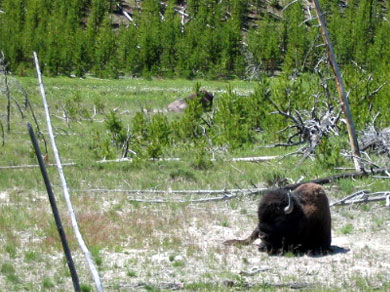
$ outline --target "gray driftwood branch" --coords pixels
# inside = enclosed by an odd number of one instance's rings
[[[148,189],[144,190],[138,189],[140,190],[124,189],[98,189],[76,190],[72,191],[79,192],[103,193],[119,193],[142,194],[169,194],[192,195],[213,195],[239,193],[247,193],[260,192],[268,189],[266,188],[246,188],[244,189],[217,189],[211,190],[213,189],[203,190],[164,190]]]
[[[272,160],[278,158],[278,156],[261,156],[259,157],[241,157],[225,159],[224,161],[231,162],[259,162]],[[132,163],[134,159],[128,158],[119,158],[121,159],[107,160],[101,160],[93,162],[94,163],[100,164],[109,163]],[[0,166],[0,169],[17,169],[30,168],[39,167],[38,163],[35,165],[23,165],[9,166],[3,165],[5,166]],[[151,158],[150,161],[185,161],[179,158],[154,158],[156,159]],[[78,164],[74,162],[67,162],[69,163],[64,163],[61,165],[66,166],[75,166]],[[55,164],[49,164],[49,166],[55,166]],[[211,159],[211,161],[216,161],[216,159]]]
[[[180,194],[189,195],[193,194],[202,195],[216,195],[216,196],[197,199],[175,199],[153,198],[149,199],[129,198],[127,199],[131,202],[150,203],[202,203],[214,201],[221,201],[236,198],[240,196],[259,195],[277,189],[275,188],[248,188],[244,189],[231,189],[209,190],[136,190],[114,189],[100,189],[78,190],[73,190],[76,192],[117,192],[139,194]],[[369,172],[363,171],[349,173],[345,173],[322,178],[285,185],[281,188],[292,190],[303,184],[311,182],[319,184],[325,184],[333,182],[340,179],[361,177],[378,174],[384,174],[388,175],[390,169],[374,169]],[[361,199],[361,201],[354,201],[354,203],[373,202],[384,200],[390,201],[390,192],[385,195],[376,196],[380,193],[373,193],[375,196],[368,198]],[[356,195],[351,195],[342,200],[346,202]],[[341,204],[336,202],[330,206]]]
[[[17,165],[11,166],[13,165],[7,166],[0,166],[0,169],[21,169],[36,168],[40,166],[37,164],[33,164],[31,165]],[[62,163],[62,166],[74,166],[77,164],[72,162],[70,163]],[[46,165],[50,167],[56,166],[58,165],[50,163]]]
[[[389,207],[390,197],[390,192],[388,191],[378,192],[374,192],[372,193],[368,191],[364,190],[360,190],[360,191],[354,193],[338,201],[334,202],[330,204],[330,207],[357,204],[367,203],[372,202],[386,201],[386,206]]]

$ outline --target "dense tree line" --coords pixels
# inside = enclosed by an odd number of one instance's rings
[[[113,0],[0,0],[0,9],[5,13],[0,13],[0,48],[8,58],[11,70],[22,75],[31,65],[31,55],[34,50],[39,53],[46,74],[75,74],[80,77],[88,71],[102,77],[116,77],[120,75],[146,76],[223,78],[232,76],[241,78],[246,77],[249,66],[254,66],[261,72],[272,74],[277,70],[287,72],[312,70],[324,48],[319,47],[318,30],[315,21],[304,22],[306,15],[301,2],[292,5],[283,12],[282,19],[277,14],[265,13],[260,7],[264,1],[246,0],[215,1],[211,0],[188,0],[186,12],[189,16],[185,24],[181,25],[181,16],[176,10],[178,0],[169,0],[164,3],[152,0],[142,0],[142,9],[135,9],[133,15],[134,22],[129,22],[124,17],[118,28],[118,21],[114,24],[113,17],[118,18],[118,6],[124,1]],[[384,70],[390,59],[388,9],[388,1],[350,0],[345,8],[336,0],[323,0],[322,4],[325,11],[337,55],[341,64],[350,64],[352,60],[367,70]],[[258,22],[249,22],[249,13],[261,15]],[[274,9],[278,6],[279,1],[273,1]]]

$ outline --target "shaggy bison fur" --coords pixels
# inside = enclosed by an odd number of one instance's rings
[[[235,239],[224,242],[228,245],[246,245],[250,244],[258,238],[262,239],[259,248],[259,249],[270,254],[282,253],[287,251],[298,252],[325,252],[330,249],[331,239],[331,217],[328,199],[322,187],[313,183],[307,183],[296,188],[293,192],[283,189],[273,190],[264,195],[259,204],[258,211],[259,224],[248,238],[241,240]]]
[[[205,90],[201,90],[197,93],[199,94],[194,93],[185,98],[183,98],[176,100],[168,105],[167,109],[169,110],[167,111],[178,112],[183,112],[188,106],[188,100],[194,100],[195,98],[199,98],[201,103],[204,110],[211,110],[214,97],[215,96],[211,93]]]

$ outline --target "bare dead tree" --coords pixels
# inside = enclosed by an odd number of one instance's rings
[[[311,3],[313,4],[317,17],[318,22],[320,27],[321,34],[326,47],[327,51],[328,58],[335,77],[336,86],[338,93],[340,101],[340,105],[343,112],[345,116],[349,137],[351,149],[354,155],[354,161],[356,170],[360,170],[361,166],[359,160],[356,158],[360,157],[360,153],[358,141],[353,120],[346,91],[344,85],[343,81],[333,49],[329,36],[324,16],[321,10],[320,5],[318,0],[312,0]]]
[[[365,129],[360,132],[360,139],[359,143],[362,151],[371,150],[377,155],[381,155],[386,154],[390,159],[390,129],[389,127],[382,129],[378,129],[375,123],[379,113],[377,113],[373,119],[368,125]]]
[[[123,143],[121,149],[122,147],[122,153],[121,157],[122,159],[127,158],[128,153],[131,152],[133,154],[137,154],[134,151],[130,150],[129,149],[130,144],[130,140],[132,136],[130,131],[130,127],[128,126],[127,128],[126,137],[125,141]]]
[[[245,75],[247,79],[251,81],[260,79],[261,67],[262,64],[259,63],[254,56],[252,52],[247,49],[247,45],[246,44],[244,54],[247,65],[245,69]]]
[[[296,110],[292,114],[291,110],[287,111],[282,110],[280,106],[279,106],[267,95],[266,97],[276,109],[276,112],[289,119],[291,123],[289,126],[281,130],[281,132],[285,131],[294,132],[287,138],[287,143],[281,144],[277,144],[274,146],[295,146],[304,144],[304,146],[297,151],[289,154],[303,154],[303,160],[313,154],[323,137],[331,135],[338,135],[338,131],[339,129],[337,125],[340,119],[340,112],[335,112],[334,108],[327,103],[322,107],[319,106],[318,95],[313,96],[315,97],[314,104],[310,112],[305,110],[300,111]]]
[[[9,75],[6,62],[4,53],[1,50],[0,55],[0,76],[4,81],[4,87],[2,89],[5,93],[7,100],[6,112],[7,120],[7,131],[10,132],[11,116],[11,108],[12,102],[15,106],[20,115],[21,119],[25,119],[28,111],[30,111],[36,127],[39,138],[43,140],[45,148],[45,154],[48,152],[46,139],[41,130],[36,116],[32,105],[29,99],[27,92],[17,79]],[[3,145],[5,142],[4,126],[2,123],[1,125],[3,141]],[[20,94],[23,98],[23,101],[17,99]]]
[[[11,99],[8,81],[8,67],[6,63],[5,58],[3,51],[1,51],[0,54],[0,75],[1,73],[4,77],[5,94],[7,99],[6,111],[7,131],[10,132],[11,128],[10,118],[11,114]]]
[[[13,100],[20,114],[22,119],[26,118],[25,117],[25,115],[18,101],[12,96],[11,95],[12,102]]]
[[[2,136],[2,146],[6,145],[5,144],[5,137],[4,128],[2,123],[0,119],[0,124]]]

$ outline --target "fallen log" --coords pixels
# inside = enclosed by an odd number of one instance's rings
[[[150,199],[128,198],[129,202],[148,203],[202,203],[214,201],[222,201],[244,196],[254,196],[263,194],[273,190],[283,188],[288,190],[292,190],[303,184],[311,182],[323,185],[340,179],[362,177],[377,174],[387,174],[390,170],[386,168],[380,169],[373,169],[369,172],[365,171],[361,171],[349,173],[345,173],[307,181],[286,185],[279,188],[255,188],[233,189],[205,190],[136,190],[114,189],[100,189],[78,190],[72,190],[76,192],[118,192],[138,194],[170,194],[193,195],[195,194],[208,196],[213,195],[217,195],[217,196],[194,199],[176,199],[152,198]],[[370,197],[368,191],[360,191],[348,196],[341,200],[331,204],[330,206],[334,206],[346,204],[370,202],[374,202],[386,200],[386,206],[390,204],[390,192],[385,192],[373,193],[370,195],[376,195]],[[353,198],[362,193],[362,192],[366,192],[366,196],[350,201]]]
[[[278,156],[262,156],[258,157],[244,157],[232,158],[224,159],[224,161],[229,162],[260,162],[272,160],[278,158]],[[37,164],[33,164],[31,165],[28,164],[24,165],[6,165],[0,166],[0,169],[17,169],[36,168],[40,166]],[[121,163],[125,162],[132,163],[134,159],[130,158],[119,158],[121,159],[107,160],[101,160],[93,162],[98,164],[109,163]],[[178,158],[150,158],[149,161],[185,161],[185,160]],[[66,163],[63,163],[62,166],[75,166],[79,165],[75,162],[70,162]],[[46,166],[56,166],[56,164],[49,164]],[[211,161],[216,161],[216,159],[211,159]]]
[[[385,174],[390,171],[390,169],[386,168],[380,168],[378,169],[372,169],[368,171],[364,170],[355,172],[338,174],[330,176],[324,178],[320,178],[301,182],[284,186],[283,188],[292,190],[301,185],[310,182],[322,185],[325,184],[333,182],[337,180],[348,178],[366,177],[366,176],[378,174]]]
[[[361,191],[356,192],[338,201],[334,202],[330,204],[330,207],[336,206],[340,206],[365,203],[372,202],[386,201],[386,207],[390,207],[390,193],[389,191],[377,192],[371,193],[365,190],[361,190]]]

